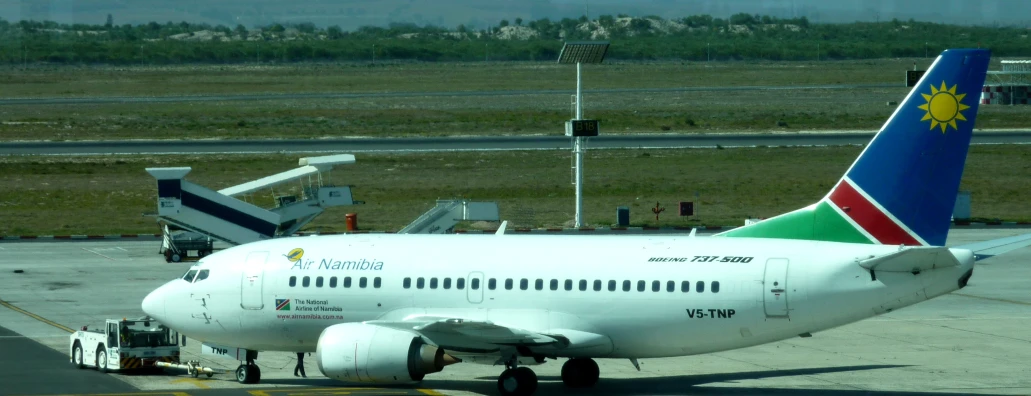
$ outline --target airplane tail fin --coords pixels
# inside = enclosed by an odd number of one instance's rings
[[[836,185],[825,197],[813,205],[750,225],[722,233],[717,236],[798,239],[877,244],[943,246],[948,232],[978,108],[979,98],[986,76],[991,51],[983,49],[949,49],[941,54]]]

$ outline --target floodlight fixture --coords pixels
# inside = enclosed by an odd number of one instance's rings
[[[605,41],[582,41],[578,42],[566,42],[559,54],[558,62],[570,64],[577,63],[594,63],[592,64],[602,63],[609,47],[609,42]]]

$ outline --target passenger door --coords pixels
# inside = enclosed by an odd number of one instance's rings
[[[485,288],[484,281],[484,274],[481,272],[473,272],[468,275],[467,284],[468,284],[467,291],[467,298],[470,303],[477,304],[481,303],[483,300],[483,289]]]
[[[770,258],[766,263],[763,283],[764,303],[766,317],[785,318],[789,317],[789,311],[787,289],[786,283],[789,266],[789,260],[782,258]]]
[[[268,251],[262,251],[258,252],[250,252],[246,259],[241,281],[241,307],[245,309],[259,310],[263,308],[263,278],[264,268],[268,255]]]

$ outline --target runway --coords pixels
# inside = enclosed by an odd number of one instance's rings
[[[14,98],[0,99],[0,106],[21,105],[82,105],[124,103],[165,103],[227,101],[258,101],[312,99],[400,98],[421,97],[461,97],[492,96],[572,94],[571,90],[480,90],[476,91],[447,91],[401,92],[297,93],[269,94],[209,95],[157,96],[82,97]],[[648,88],[590,89],[582,91],[587,94],[628,93],[666,93],[689,92],[794,90],[828,90],[884,88],[898,87],[898,84],[833,84],[831,85],[785,86],[731,86]]]
[[[978,263],[968,287],[954,293],[861,322],[799,338],[744,349],[697,356],[642,360],[639,372],[627,360],[599,359],[603,379],[592,391],[568,392],[559,381],[560,360],[533,367],[541,381],[539,394],[643,395],[736,394],[864,395],[989,394],[1031,395],[1031,334],[1031,299],[1026,284],[1031,275],[1031,247]],[[159,241],[114,240],[74,242],[0,242],[0,321],[6,330],[0,330],[0,347],[6,353],[0,363],[0,395],[108,394],[160,396],[217,395],[283,396],[292,395],[367,394],[496,395],[497,367],[461,363],[429,376],[417,388],[347,387],[321,376],[313,359],[304,359],[309,379],[292,377],[296,357],[289,353],[262,352],[257,362],[262,367],[262,384],[239,385],[228,374],[195,379],[175,370],[162,375],[105,374],[72,368],[67,356],[69,328],[101,324],[105,318],[141,316],[140,301],[150,290],[183,274],[192,263],[165,263],[158,253]],[[1028,233],[1031,229],[995,228],[973,229],[960,228],[950,231],[949,246]],[[232,370],[238,363],[200,354],[199,343],[191,339],[183,350],[183,359],[198,359],[206,366]],[[70,378],[68,386],[48,379]],[[492,236],[468,235],[455,237],[480,238]]]
[[[331,153],[465,151],[571,149],[570,138],[563,136],[509,136],[503,137],[376,138],[294,139],[196,140],[175,140],[151,141],[141,140],[48,142],[0,142],[0,155],[88,155],[111,154],[231,154],[266,153]],[[860,132],[772,133],[679,134],[659,135],[604,135],[588,139],[587,147],[593,149],[633,149],[732,147],[861,145],[869,143],[875,132]],[[1031,130],[974,132],[972,144],[1020,144],[1031,143]]]

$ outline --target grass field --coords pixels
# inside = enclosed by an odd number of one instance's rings
[[[98,139],[277,138],[562,134],[562,123],[571,117],[570,95],[575,91],[575,67],[550,63],[440,63],[244,65],[148,67],[73,67],[0,70],[0,98],[137,96],[387,92],[438,92],[567,89],[569,93],[498,96],[470,96],[325,99],[59,105],[0,105],[0,140],[94,140]],[[585,89],[716,86],[721,87],[843,84],[899,84],[893,88],[861,88],[845,90],[752,90],[685,92],[587,94],[584,99],[585,115],[601,120],[603,133],[689,133],[731,131],[876,130],[895,108],[888,101],[901,101],[909,91],[902,83],[905,69],[927,66],[927,59],[895,59],[889,60],[816,62],[747,62],[617,63],[584,67]],[[978,128],[1020,128],[1031,124],[1031,113],[1022,106],[981,106],[977,123]]]
[[[585,161],[585,217],[589,226],[613,225],[616,206],[629,205],[633,225],[681,226],[696,225],[740,225],[746,217],[768,217],[809,204],[823,196],[857,156],[861,147],[827,147],[819,148],[763,148],[659,150],[592,150]],[[156,211],[156,183],[143,169],[154,166],[194,166],[187,180],[217,189],[296,167],[297,156],[271,155],[230,155],[222,156],[194,156],[0,157],[0,235],[47,235],[158,232],[154,219],[143,214]],[[355,199],[368,202],[364,205],[331,209],[308,228],[340,232],[346,212],[358,212],[361,230],[397,230],[431,207],[437,199],[462,198],[499,202],[502,217],[514,227],[570,226],[574,214],[569,154],[564,151],[511,151],[414,154],[361,154],[356,163],[331,172],[333,183],[354,185]],[[973,146],[961,189],[972,191],[974,217],[1031,221],[1031,208],[1026,203],[1030,195],[1028,174],[1031,170],[1031,148],[1024,145]],[[697,215],[687,220],[676,216],[677,201],[695,201]],[[650,209],[658,202],[667,209],[656,223]],[[254,195],[255,203],[270,208],[271,194]]]

